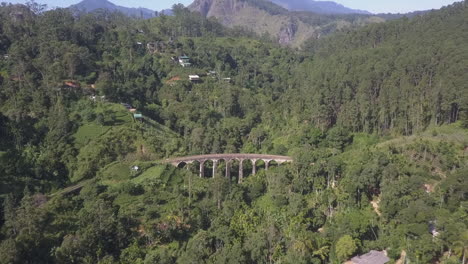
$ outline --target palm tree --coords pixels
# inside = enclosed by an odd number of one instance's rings
[[[326,243],[326,240],[320,237],[316,236],[304,236],[304,237],[297,239],[293,242],[292,248],[298,253],[302,256],[304,256],[311,253],[314,256],[320,258],[323,263],[328,256],[329,252],[329,247]]]
[[[456,255],[460,258],[462,258],[462,262],[460,263],[465,264],[466,262],[466,257],[468,253],[468,230],[465,230],[461,235],[459,240],[455,241],[453,250]]]

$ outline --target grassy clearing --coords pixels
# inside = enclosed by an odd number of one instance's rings
[[[131,115],[124,106],[120,105],[121,104],[107,103],[103,103],[98,105],[95,111],[97,115],[98,114],[101,113],[105,115],[105,124],[111,126],[122,125],[133,122]],[[107,114],[109,113],[113,113],[115,115],[115,119],[111,120]]]
[[[106,167],[102,172],[101,175],[102,179],[106,179],[106,180],[110,179],[115,180],[126,180],[130,179],[131,175],[131,165],[127,163],[123,162],[114,162]]]
[[[114,162],[103,169],[100,173],[101,183],[113,187],[117,187],[119,184],[129,182],[129,181],[135,184],[139,184],[149,179],[160,178],[165,170],[166,166],[164,165],[155,165],[151,162]],[[139,171],[135,172],[131,170],[133,166],[139,166]]]
[[[379,141],[379,137],[375,135],[373,135],[362,133],[357,133],[353,135],[353,141],[350,147],[349,146],[347,150],[358,149],[372,146],[378,143]]]
[[[343,161],[347,164],[352,164],[360,160],[364,153],[368,152],[369,150],[374,149],[379,140],[378,136],[361,133],[357,133],[353,135],[353,142],[350,146],[346,147],[345,151],[339,155]]]
[[[86,145],[89,142],[93,139],[105,134],[106,133],[113,127],[109,126],[102,126],[95,123],[88,123],[79,127],[77,131],[74,136],[75,140],[75,143],[80,146]]]
[[[377,144],[379,148],[391,146],[399,147],[411,144],[418,140],[424,140],[436,143],[439,142],[448,142],[453,143],[459,145],[468,145],[468,130],[462,128],[460,123],[455,123],[453,124],[437,127],[433,127],[428,129],[424,132],[420,134],[410,136],[394,138],[384,142]]]
[[[162,173],[165,171],[166,166],[164,165],[157,165],[155,166],[150,168],[145,171],[137,177],[133,179],[132,180],[133,183],[141,183],[147,180],[147,179],[160,178],[161,178]]]
[[[158,133],[166,137],[167,136],[171,137],[172,138],[178,138],[179,136],[179,135],[166,126],[162,125],[155,121],[149,118],[146,118],[145,120],[145,124],[148,126],[152,128]]]
[[[348,165],[357,162],[359,162],[361,157],[370,151],[377,150],[384,150],[389,147],[398,148],[404,148],[420,141],[425,141],[434,144],[438,144],[443,142],[455,144],[461,153],[468,142],[468,130],[461,127],[459,123],[454,124],[428,128],[425,132],[410,136],[402,136],[393,138],[389,138],[386,140],[378,137],[378,136],[361,133],[354,134],[353,143],[347,147],[345,151],[339,155]],[[408,155],[413,154],[414,150],[407,152]],[[435,166],[428,163],[427,166]]]
[[[105,134],[114,127],[128,125],[132,124],[132,118],[130,113],[122,106],[118,104],[106,103],[99,103],[94,110],[95,115],[101,114],[105,115],[104,116],[103,124],[99,124],[95,121],[87,122],[81,125],[73,136],[78,147],[84,146],[94,139],[99,137]]]

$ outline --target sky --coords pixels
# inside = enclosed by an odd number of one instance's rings
[[[456,0],[333,0],[336,2],[350,8],[357,9],[366,10],[373,13],[404,13],[421,10],[436,9],[454,3]],[[115,4],[128,7],[143,7],[155,10],[160,10],[169,8],[176,3],[181,3],[188,6],[194,0],[109,0]],[[39,3],[46,4],[50,7],[66,7],[81,1],[82,0],[35,0]],[[23,3],[27,2],[27,0],[0,0],[0,2]]]

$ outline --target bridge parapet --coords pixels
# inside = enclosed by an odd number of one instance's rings
[[[179,166],[182,162],[188,165],[194,163],[195,161],[199,162],[200,166],[199,171],[200,177],[204,177],[204,166],[207,161],[213,161],[213,177],[215,177],[217,164],[222,160],[226,162],[226,168],[225,177],[230,178],[230,169],[231,161],[235,160],[239,161],[239,176],[238,181],[241,182],[243,177],[243,160],[250,160],[252,163],[252,174],[255,175],[256,173],[256,162],[259,160],[263,160],[265,164],[265,169],[268,170],[270,161],[274,161],[279,164],[293,161],[292,157],[286,156],[273,155],[261,154],[210,154],[206,155],[199,155],[183,157],[168,159],[163,162],[166,163],[171,164],[174,166]]]

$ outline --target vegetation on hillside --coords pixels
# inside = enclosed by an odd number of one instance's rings
[[[468,215],[468,132],[467,41],[468,6],[466,1],[417,17],[373,25],[309,42],[301,52],[277,46],[241,29],[227,29],[213,19],[207,19],[176,5],[173,17],[163,16],[147,20],[136,20],[114,13],[98,12],[76,16],[64,9],[46,11],[32,1],[29,6],[5,5],[0,7],[0,195],[2,201],[0,223],[0,263],[338,263],[371,250],[386,250],[393,262],[403,254],[411,263],[462,263],[467,255]],[[295,162],[266,169],[260,161],[257,175],[249,175],[251,164],[245,164],[244,183],[237,184],[238,163],[233,163],[232,178],[198,178],[198,168],[181,169],[159,162],[165,158],[194,154],[239,152],[291,155]],[[182,54],[190,57],[191,67],[182,67],[177,60]],[[200,81],[192,82],[187,76],[200,75]],[[217,175],[223,175],[224,165],[220,164]]]

